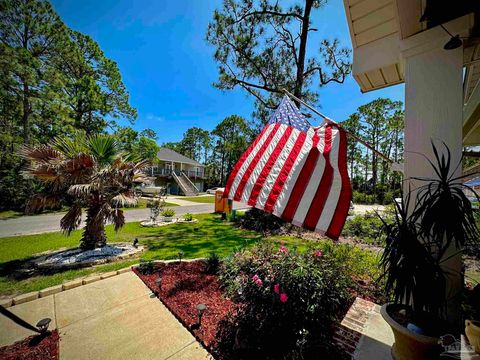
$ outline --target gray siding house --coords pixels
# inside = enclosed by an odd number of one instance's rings
[[[204,166],[198,162],[174,151],[166,148],[162,148],[157,152],[158,163],[150,168],[146,169],[146,174],[155,178],[155,186],[162,186],[166,188],[168,194],[192,196],[204,191],[204,178],[205,180]]]

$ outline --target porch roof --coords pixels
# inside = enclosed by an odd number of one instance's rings
[[[182,163],[196,166],[200,167],[204,167],[205,166],[195,160],[189,158],[170,149],[166,148],[159,148],[161,149],[157,152],[157,156],[159,160],[173,162]]]
[[[427,22],[419,22],[425,10],[425,0],[344,0],[344,5],[353,47],[353,75],[363,93],[405,82],[404,66],[405,58],[411,49],[444,37],[445,44],[450,36],[439,26],[427,27]],[[479,27],[478,14],[468,13],[463,16],[452,15],[444,25],[452,34],[467,38],[463,41],[464,49],[464,63],[465,69],[463,98],[464,102],[463,145],[473,145],[480,144],[480,46],[478,38],[474,37],[472,32],[473,26]]]

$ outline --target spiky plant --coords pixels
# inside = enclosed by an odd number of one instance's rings
[[[142,169],[148,165],[148,161],[144,160],[138,161],[121,152],[117,143],[113,137],[108,135],[86,136],[80,133],[71,138],[57,138],[50,145],[25,146],[20,153],[27,162],[26,174],[37,178],[45,184],[47,191],[34,197],[28,205],[28,211],[34,211],[47,207],[55,206],[69,196],[70,208],[60,222],[61,227],[68,235],[81,225],[82,210],[86,209],[85,227],[81,239],[81,249],[91,249],[104,246],[107,241],[105,233],[105,225],[107,221],[113,223],[116,231],[124,225],[125,221],[123,211],[118,208],[127,205],[133,205],[137,202],[133,189],[133,183],[143,181],[144,177]]]
[[[435,158],[434,162],[427,159],[435,174],[436,178],[413,178],[422,184],[413,192],[409,190],[401,204],[396,204],[396,215],[394,223],[384,223],[387,236],[385,249],[381,259],[382,275],[385,281],[387,291],[392,291],[396,303],[410,303],[415,310],[426,311],[440,317],[444,317],[447,303],[446,294],[447,271],[441,265],[456,254],[446,256],[447,250],[453,245],[459,254],[468,246],[478,247],[480,238],[471,203],[463,191],[466,187],[462,182],[463,177],[454,175],[456,169],[452,170],[451,153],[444,143],[445,151],[440,155],[435,145],[431,143]],[[415,196],[415,202],[410,204],[411,196]]]

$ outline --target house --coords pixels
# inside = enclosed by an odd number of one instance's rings
[[[158,162],[153,166],[146,170],[147,175],[155,178],[155,186],[161,186],[166,188],[168,194],[184,195],[189,196],[196,195],[200,192],[204,191],[204,182],[205,174],[203,165],[196,161],[174,151],[166,148],[160,148],[157,154]]]
[[[454,163],[458,163],[462,156],[463,146],[480,145],[480,2],[464,0],[453,1],[423,0],[343,0],[353,48],[353,76],[362,92],[368,92],[401,83],[405,83],[405,143],[404,180],[419,177],[431,178],[436,176],[424,157],[433,158],[431,139],[438,143],[443,142],[448,146]],[[449,303],[449,320],[453,323],[459,323],[460,296],[451,295],[461,293],[463,286],[461,252],[453,246],[446,251],[442,267],[451,275],[446,279],[448,297],[456,300]],[[454,176],[461,176],[461,166],[455,170]]]

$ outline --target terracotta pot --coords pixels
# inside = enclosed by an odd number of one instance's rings
[[[465,333],[471,346],[473,347],[475,352],[480,353],[480,321],[466,320],[465,323]]]
[[[404,326],[395,321],[389,314],[388,311],[397,306],[392,304],[384,304],[381,308],[381,314],[384,319],[391,327],[394,334],[395,342],[392,347],[391,352],[393,360],[421,360],[438,359],[442,349],[439,344],[439,338],[418,334],[411,331]]]

